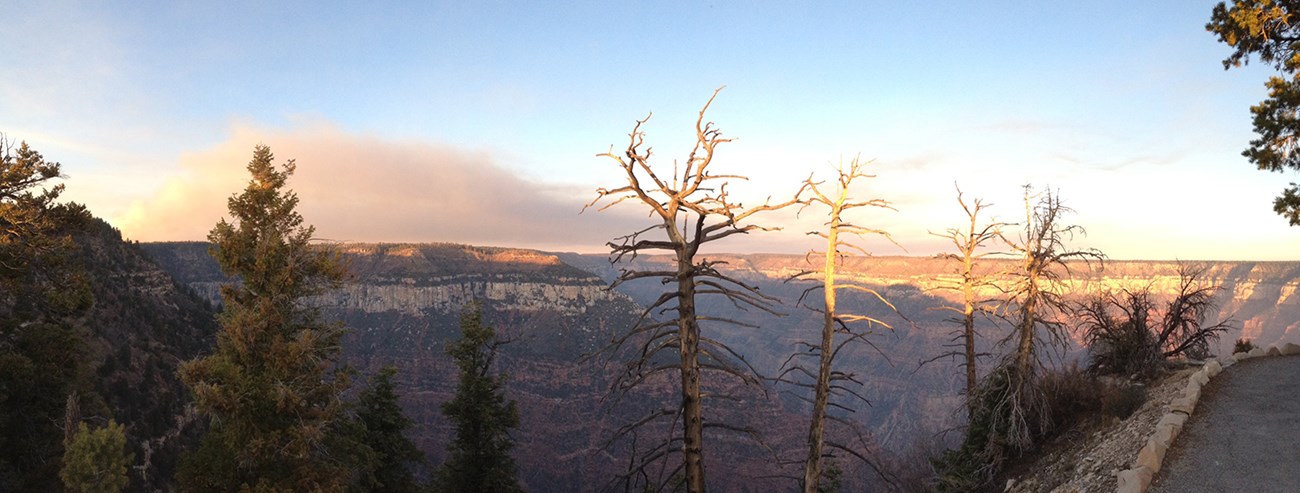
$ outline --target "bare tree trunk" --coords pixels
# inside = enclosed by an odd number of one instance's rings
[[[948,259],[957,259],[961,261],[961,280],[958,286],[949,286],[943,288],[961,292],[963,303],[961,308],[949,307],[944,309],[960,314],[960,318],[949,320],[959,325],[954,338],[961,340],[961,350],[944,353],[938,357],[960,356],[963,360],[966,379],[965,396],[969,422],[973,421],[978,405],[975,394],[978,384],[978,358],[982,356],[976,349],[975,339],[977,335],[975,321],[976,312],[988,313],[986,301],[978,298],[978,288],[994,286],[990,275],[975,274],[975,261],[996,253],[979,251],[986,243],[1001,238],[1001,228],[1007,224],[994,221],[980,227],[978,214],[989,205],[976,198],[971,205],[967,203],[960,188],[957,186],[957,201],[967,215],[969,222],[964,229],[950,228],[943,234],[930,233],[951,241],[959,254],[945,254]]]
[[[874,296],[892,309],[893,305],[872,289],[850,283],[840,286],[836,284],[836,265],[848,250],[856,250],[864,255],[868,254],[863,248],[841,239],[841,233],[852,235],[877,234],[889,239],[888,232],[844,222],[843,211],[859,207],[877,207],[891,209],[889,202],[882,199],[854,202],[849,201],[849,188],[855,178],[875,176],[865,173],[865,163],[855,158],[846,169],[840,168],[836,193],[832,195],[823,194],[819,187],[820,182],[813,182],[811,176],[804,184],[813,196],[804,202],[806,206],[817,202],[830,208],[826,231],[809,233],[826,238],[826,248],[819,278],[824,297],[823,325],[819,342],[815,344],[808,342],[801,345],[817,352],[818,368],[811,372],[799,364],[785,371],[798,371],[804,375],[816,375],[816,380],[812,385],[814,391],[812,416],[809,425],[807,458],[804,462],[803,491],[807,493],[817,492],[819,486],[827,444],[825,440],[827,415],[830,399],[837,391],[847,393],[865,401],[860,394],[845,390],[839,382],[851,382],[862,385],[850,375],[836,373],[832,370],[837,349],[835,339],[837,327],[842,327],[846,340],[841,344],[856,341],[861,342],[867,332],[855,333],[849,329],[848,322],[865,322],[891,328],[887,323],[867,315],[859,314],[841,314],[837,312],[837,293],[839,289],[855,290]],[[813,354],[800,352],[793,355],[789,361]],[[842,444],[831,447],[843,449]],[[815,271],[794,276],[797,278]],[[815,287],[804,292],[810,293]]]
[[[1036,307],[1037,297],[1036,290],[1032,290],[1020,311],[1021,313],[1018,325],[1018,336],[1019,340],[1017,346],[1016,365],[1018,378],[1023,378],[1027,375],[1035,357],[1034,347],[1035,329],[1038,320]]]
[[[977,404],[974,394],[978,384],[977,377],[977,355],[975,347],[975,323],[974,314],[977,301],[975,295],[972,276],[973,272],[973,263],[970,250],[964,257],[964,277],[963,286],[964,306],[963,313],[964,347],[966,366],[966,400],[968,415],[968,423],[974,419]],[[975,224],[972,219],[970,239],[974,235]]]
[[[821,340],[818,376],[815,388],[814,404],[808,440],[809,452],[805,467],[803,484],[805,493],[815,493],[819,484],[824,440],[825,418],[830,386],[831,361],[833,354],[833,344],[835,321],[836,292],[834,279],[840,221],[840,208],[844,201],[845,194],[843,189],[837,203],[832,206],[832,215],[827,236],[828,245],[825,257],[823,288],[825,309]]]
[[[682,449],[687,482],[686,486],[689,493],[702,493],[706,491],[703,458],[703,420],[701,382],[699,359],[699,329],[695,306],[695,279],[692,275],[693,265],[693,252],[685,250],[679,252],[677,269],[678,275],[678,328],[681,347],[680,352],[682,403],[683,439]]]

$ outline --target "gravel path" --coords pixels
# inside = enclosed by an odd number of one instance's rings
[[[1256,358],[1242,362],[1225,371],[1206,385],[1197,408],[1176,440],[1150,490],[1155,493],[1262,492],[1300,492],[1300,356]]]

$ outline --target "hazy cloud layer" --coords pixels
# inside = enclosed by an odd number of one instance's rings
[[[420,142],[390,140],[350,134],[328,125],[305,126],[286,131],[258,129],[238,125],[228,141],[209,149],[181,156],[181,173],[171,178],[148,199],[134,203],[126,214],[112,221],[130,238],[143,241],[200,240],[226,212],[227,197],[243,189],[249,179],[245,168],[257,143],[269,145],[280,163],[294,158],[298,168],[289,185],[300,197],[299,211],[323,239],[346,241],[442,241],[494,245],[597,251],[613,236],[624,234],[645,220],[628,219],[630,210],[578,213],[594,195],[592,187],[536,182],[500,166],[498,157],[487,151],[470,151]]]

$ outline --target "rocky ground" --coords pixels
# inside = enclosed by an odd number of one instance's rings
[[[1036,493],[1040,492],[1069,493],[1112,492],[1117,488],[1116,472],[1131,467],[1140,449],[1155,430],[1157,422],[1167,411],[1170,401],[1185,389],[1187,377],[1198,368],[1190,368],[1170,373],[1148,387],[1146,402],[1125,420],[1114,418],[1067,432],[1045,447],[1037,457],[1026,461],[1013,469],[1012,479],[1007,480],[1005,491],[1020,493]]]

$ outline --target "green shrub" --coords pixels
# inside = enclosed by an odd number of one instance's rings
[[[1045,418],[1034,426],[1040,439],[1054,437],[1091,416],[1095,416],[1101,409],[1106,385],[1077,366],[1072,365],[1059,370],[1048,372],[1040,379],[1040,386],[1044,397],[1043,404],[1046,410]]]
[[[1122,419],[1126,419],[1139,409],[1147,400],[1146,387],[1139,385],[1120,385],[1116,386],[1107,386],[1102,396],[1101,410],[1105,415],[1114,416]]]
[[[134,456],[126,451],[126,440],[123,426],[111,420],[106,427],[90,430],[85,423],[80,423],[78,431],[67,445],[64,457],[64,465],[59,476],[69,491],[91,493],[114,493],[122,491],[128,483],[128,467]]]
[[[936,472],[935,490],[941,492],[973,491],[987,485],[1001,469],[1005,461],[1015,454],[1025,453],[1074,428],[1102,416],[1128,417],[1146,401],[1146,392],[1143,386],[1109,384],[1074,364],[1027,380],[1025,384],[1029,387],[1022,402],[1012,405],[1007,398],[1012,381],[1013,367],[1003,366],[996,369],[983,380],[977,396],[977,408],[961,446],[943,453],[930,461]],[[1014,437],[1028,433],[1029,441],[1018,441]]]

